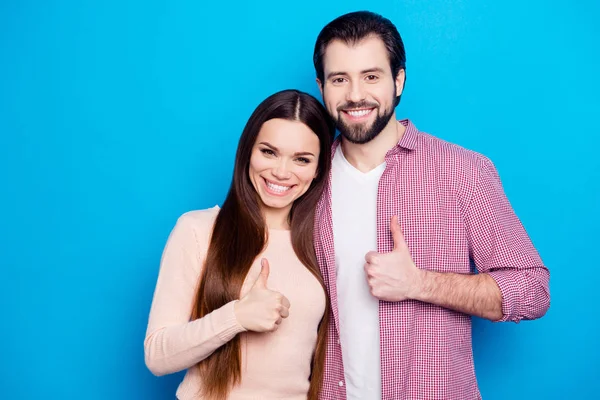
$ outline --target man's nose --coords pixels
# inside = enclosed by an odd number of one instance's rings
[[[363,101],[365,98],[365,92],[362,83],[358,82],[354,82],[349,85],[349,90],[347,94],[347,100],[355,103],[358,102]]]

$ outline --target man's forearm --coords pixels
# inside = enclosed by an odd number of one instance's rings
[[[500,320],[503,316],[502,309],[502,294],[494,279],[486,274],[475,274],[471,275],[451,273],[443,273],[421,270],[419,283],[412,297],[417,300],[433,304],[467,314],[476,316],[494,321]]]

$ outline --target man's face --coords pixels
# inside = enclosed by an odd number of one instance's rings
[[[331,116],[337,123],[337,128],[344,137],[351,142],[361,144],[369,142],[381,132],[394,114],[394,99],[402,93],[404,81],[404,70],[400,70],[397,77],[393,78],[387,51],[382,40],[376,36],[370,36],[352,46],[338,40],[332,41],[327,47],[323,58],[324,76],[324,82],[318,81],[326,108]]]

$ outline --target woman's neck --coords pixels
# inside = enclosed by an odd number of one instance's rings
[[[266,225],[268,229],[283,230],[290,230],[289,217],[291,209],[291,205],[284,208],[264,208],[263,213],[265,220]]]

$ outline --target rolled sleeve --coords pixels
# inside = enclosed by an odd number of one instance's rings
[[[502,308],[503,316],[499,321],[509,321],[518,322],[523,319],[535,319],[545,315],[550,303],[549,290],[549,273],[523,226],[512,208],[503,190],[499,176],[491,161],[482,157],[478,177],[466,215],[466,224],[469,242],[470,255],[479,273],[487,273],[495,280],[502,294]]]
[[[487,273],[495,280],[501,292],[502,298],[502,312],[503,316],[498,322],[512,321],[517,322],[521,321],[519,306],[522,302],[522,290],[525,286],[525,282],[521,278],[519,274],[511,270],[499,270]]]

